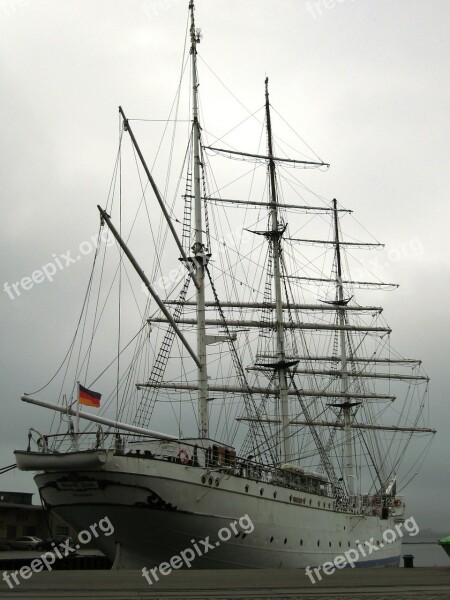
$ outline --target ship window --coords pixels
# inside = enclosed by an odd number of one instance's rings
[[[270,539],[270,543],[272,543],[274,538],[273,539],[273,535]]]
[[[350,541],[348,541],[348,547],[350,547]]]
[[[212,485],[213,481],[213,479],[211,476],[208,481],[209,485]]]
[[[303,539],[301,539],[300,542],[300,546],[304,545],[303,544]]]
[[[340,540],[339,543],[339,547],[342,547],[342,544]]]
[[[332,544],[330,540],[329,545],[330,549],[331,548]]]
[[[260,495],[262,496],[264,492],[264,490],[262,487],[260,490]]]
[[[312,503],[312,499],[310,499],[309,502],[310,506]]]
[[[215,485],[218,486],[219,486],[219,483],[220,481],[217,477],[215,480]]]
[[[245,487],[245,491],[247,494],[249,490],[249,486],[247,484]]]
[[[318,540],[317,545],[320,546],[320,540]]]
[[[287,538],[284,539],[284,544],[288,543],[287,542]]]
[[[277,496],[277,494],[276,490],[273,494],[273,497],[276,498]]]
[[[204,485],[206,481],[206,477],[204,475],[201,477],[201,481]]]

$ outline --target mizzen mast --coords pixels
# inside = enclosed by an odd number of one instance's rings
[[[268,145],[268,163],[269,177],[271,228],[268,232],[272,242],[275,296],[276,332],[277,358],[277,367],[279,386],[279,393],[281,424],[280,434],[281,438],[281,462],[286,464],[291,461],[290,424],[287,373],[285,347],[283,313],[283,302],[281,288],[281,249],[280,240],[283,234],[284,229],[279,222],[276,174],[276,170],[274,156],[268,86],[268,77],[265,81],[265,104]]]
[[[343,403],[335,405],[340,407],[343,411],[344,423],[344,479],[350,496],[354,496],[354,480],[355,480],[353,459],[352,436],[352,407],[358,405],[358,403],[351,403],[349,397]],[[336,276],[337,296],[336,307],[339,324],[342,328],[346,323],[346,314],[343,308],[346,303],[344,296],[342,273],[341,256],[337,209],[337,200],[333,198],[333,209],[334,223],[336,268],[337,272]],[[347,363],[346,332],[344,328],[339,331],[340,347],[340,352],[341,394],[348,394],[349,387]]]

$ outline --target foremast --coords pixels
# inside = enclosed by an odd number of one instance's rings
[[[344,477],[349,496],[353,496],[355,479],[354,470],[352,440],[352,407],[358,405],[358,403],[351,403],[349,398],[345,401],[338,405],[343,412],[344,422]],[[346,324],[346,319],[345,304],[342,273],[340,241],[339,234],[337,206],[337,200],[333,198],[334,233],[335,241],[336,277],[337,298],[336,308],[339,325],[342,327]],[[342,328],[339,333],[340,343],[340,355],[341,367],[340,371],[341,389],[341,393],[344,395],[348,394],[349,387],[347,363],[346,330]]]
[[[198,371],[198,416],[199,438],[209,438],[208,393],[208,384],[206,346],[205,301],[205,271],[209,258],[203,239],[203,228],[201,190],[200,126],[198,112],[198,85],[197,62],[197,45],[200,40],[199,32],[195,28],[194,0],[190,1],[189,7],[191,20],[190,35],[191,44],[190,49],[192,77],[192,127],[194,190],[194,208],[195,242],[192,248],[193,253],[192,262],[196,287],[197,344],[197,356],[199,360]]]
[[[276,173],[273,146],[268,86],[268,77],[265,81],[265,105],[268,147],[269,192],[271,207],[270,212],[271,220],[269,233],[272,244],[275,296],[276,330],[277,364],[281,425],[280,431],[281,443],[281,463],[288,464],[291,460],[291,453],[289,404],[286,361],[283,314],[283,301],[281,289],[281,249],[280,240],[283,234],[284,228],[280,226],[278,207]]]

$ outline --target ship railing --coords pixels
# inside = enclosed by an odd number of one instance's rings
[[[360,494],[358,495],[342,495],[335,499],[335,510],[339,510],[345,512],[350,512],[358,515],[375,516],[382,518],[386,518],[389,516],[393,516],[400,518],[403,516],[405,508],[404,497],[400,496],[374,494]]]
[[[378,503],[378,499],[374,500],[370,498],[374,498],[366,494],[358,494],[352,495],[345,496],[345,503],[347,511],[352,512],[356,514],[367,514],[372,511],[376,508]]]
[[[100,449],[105,450],[124,451],[127,445],[127,442],[124,436],[115,432],[103,432],[100,427],[97,431],[91,432],[85,432],[78,434],[72,432],[41,435],[42,434],[34,435],[28,434],[28,451],[34,450],[44,453],[67,453],[76,451],[80,451]]]
[[[404,496],[395,495],[371,494],[365,494],[360,496],[360,500],[361,512],[367,515],[393,515],[399,517],[403,515],[405,507]]]
[[[100,426],[96,431],[77,434],[70,432],[55,434],[43,435],[33,440],[39,451],[46,453],[64,453],[89,450],[113,450],[115,454],[132,455],[150,459],[181,463],[210,470],[234,475],[257,482],[277,485],[290,489],[323,496],[330,496],[329,484],[322,478],[300,472],[290,471],[261,463],[247,458],[242,458],[235,455],[224,454],[217,456],[205,449],[201,452],[197,444],[190,444],[185,441],[174,441],[172,445],[172,452],[165,454],[135,447],[135,442],[141,438],[135,435],[119,433],[115,431],[103,431]],[[149,439],[142,437],[143,443]]]

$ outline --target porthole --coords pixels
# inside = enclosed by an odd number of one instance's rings
[[[284,544],[288,543],[287,542],[287,538],[284,539]]]
[[[273,536],[270,538],[270,543],[272,543],[274,539]]]
[[[350,549],[350,541],[348,541],[348,546]]]
[[[342,544],[340,540],[339,543],[339,547],[342,547]]]
[[[331,548],[332,544],[330,540],[329,545],[330,549]]]
[[[212,485],[213,483],[213,479],[211,476],[208,481],[209,485]]]
[[[292,502],[292,495],[289,496],[289,501]]]
[[[245,487],[245,491],[247,494],[249,490],[249,486],[247,484]]]
[[[218,486],[219,486],[219,482],[220,482],[219,478],[216,478],[215,481],[215,485]]]
[[[206,477],[203,475],[201,478],[201,481],[204,485],[206,482]]]
[[[309,502],[310,505],[312,505],[312,499],[310,499]]]
[[[301,539],[300,542],[300,546],[304,545],[303,544],[303,539]]]
[[[318,503],[318,507],[320,507],[321,503],[320,505],[320,500]]]
[[[274,500],[277,496],[277,492],[275,491],[274,490],[273,494]]]
[[[264,490],[262,487],[260,490],[260,495],[262,496],[264,492]]]
[[[320,540],[318,540],[317,545],[318,546],[320,546]]]

